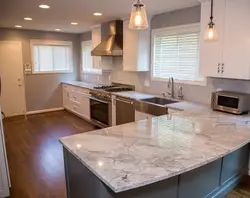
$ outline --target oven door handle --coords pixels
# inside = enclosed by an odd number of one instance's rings
[[[88,97],[90,100],[94,100],[102,103],[109,104],[109,102],[103,101],[90,96]]]
[[[115,100],[120,102],[133,105],[135,103],[132,101],[128,101],[116,98]]]

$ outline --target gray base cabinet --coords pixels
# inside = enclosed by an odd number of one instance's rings
[[[204,198],[202,197],[211,198],[222,198],[236,186],[240,181],[242,175],[246,173],[248,166],[249,147],[248,145],[224,157],[206,165],[183,174],[171,178],[166,180],[142,187],[135,189],[119,193],[115,193],[90,171],[76,158],[64,148],[64,157],[66,181],[67,193],[67,198]]]

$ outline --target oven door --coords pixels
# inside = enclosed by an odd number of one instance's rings
[[[107,127],[111,126],[112,116],[111,102],[105,101],[103,101],[99,99],[93,97],[89,97],[90,101],[90,117],[92,122],[93,122],[100,127],[104,128]]]

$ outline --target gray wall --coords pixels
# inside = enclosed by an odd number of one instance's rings
[[[62,107],[62,95],[60,85],[61,81],[73,80],[77,80],[81,77],[78,76],[79,72],[79,56],[80,50],[79,35],[74,34],[58,33],[50,32],[34,31],[24,30],[4,29],[0,29],[0,41],[22,41],[23,59],[23,63],[31,63],[30,44],[30,39],[41,39],[48,40],[67,41],[71,41],[73,44],[73,53],[74,55],[73,60],[74,72],[69,74],[45,74],[25,75],[25,91],[27,107],[27,111],[33,111],[45,109],[55,108]]]
[[[202,86],[182,84],[176,84],[176,91],[179,86],[183,86],[184,99],[187,100],[205,104],[210,104],[210,97],[212,92],[219,88],[227,90],[238,91],[243,92],[250,93],[250,81],[226,79],[212,78],[207,78],[207,86]],[[111,71],[111,81],[132,84],[136,85],[136,90],[147,93],[155,94],[159,94],[166,91],[167,87],[167,83],[158,81],[151,81],[150,76],[150,72],[133,72],[115,71]],[[193,7],[184,9],[161,14],[154,16],[151,21],[151,25],[152,29],[174,26],[183,25],[192,23],[196,23],[200,22],[200,6]],[[108,74],[103,75],[98,78],[98,75],[86,74],[80,78],[83,80],[93,82],[98,82],[108,83]],[[149,81],[150,86],[145,86],[145,81]],[[100,79],[99,81],[96,79]]]

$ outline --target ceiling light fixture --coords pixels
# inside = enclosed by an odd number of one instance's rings
[[[39,5],[40,8],[45,9],[49,9],[51,7],[47,5]]]
[[[137,0],[132,6],[132,10],[130,18],[129,27],[131,29],[138,29],[136,30],[143,29],[147,29],[148,27],[148,23],[146,9],[145,5],[140,1],[142,0]]]
[[[26,20],[31,21],[33,19],[29,17],[27,17],[23,19]]]
[[[215,27],[215,23],[213,21],[213,0],[211,0],[211,13],[210,20],[205,31],[205,33],[204,37],[205,41],[216,41],[218,39],[218,35]]]
[[[61,29],[55,29],[55,31],[61,31]]]
[[[22,28],[22,26],[20,25],[15,25],[16,28]]]
[[[102,16],[102,13],[93,13],[94,16]]]
[[[76,22],[71,22],[71,25],[78,25],[78,23]]]

